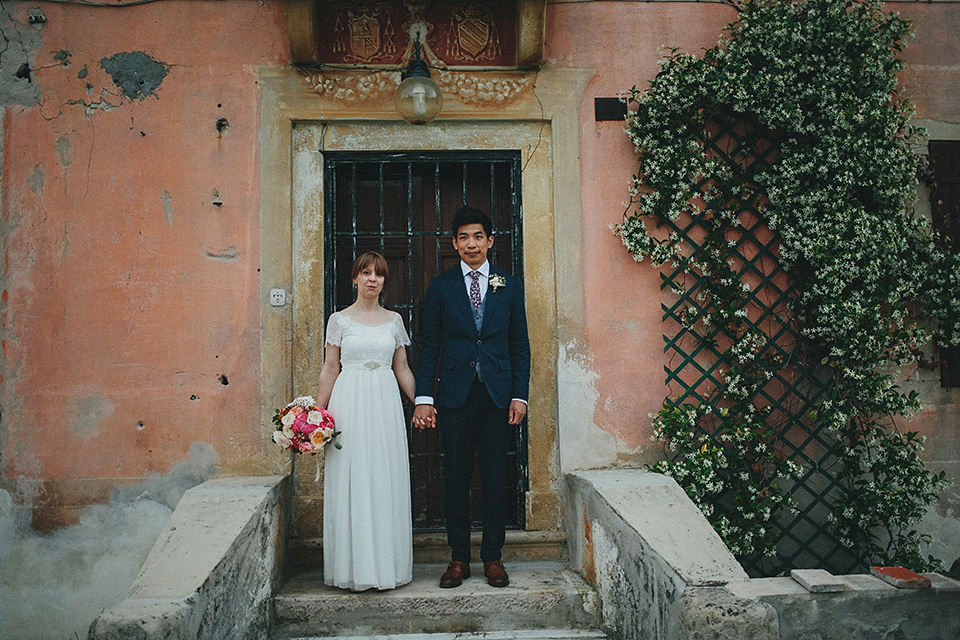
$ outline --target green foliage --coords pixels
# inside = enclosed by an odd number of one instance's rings
[[[925,537],[912,529],[947,481],[927,470],[920,457],[923,442],[914,434],[897,432],[893,419],[920,409],[918,397],[897,389],[898,367],[915,361],[918,348],[935,333],[940,345],[960,344],[960,260],[939,249],[925,219],[912,214],[917,158],[913,150],[920,134],[910,124],[911,104],[898,93],[896,72],[903,66],[897,56],[911,34],[911,25],[872,0],[749,0],[718,45],[698,57],[673,50],[661,61],[660,72],[647,90],[631,89],[627,132],[639,153],[640,169],[631,190],[636,210],[613,228],[637,261],[648,255],[656,267],[670,262],[702,281],[713,310],[704,320],[718,327],[724,343],[724,382],[708,404],[728,409],[726,415],[709,414],[707,404],[677,407],[669,400],[654,419],[655,438],[666,442],[670,458],[655,467],[675,477],[710,518],[728,545],[741,555],[771,552],[775,543],[768,524],[787,503],[777,488],[788,464],[776,454],[760,408],[751,401],[768,372],[783,364],[754,358],[763,335],[735,315],[743,306],[740,277],[730,269],[725,243],[738,225],[736,202],[757,189],[768,197],[761,216],[780,236],[780,256],[798,287],[790,308],[802,331],[801,353],[808,367],[823,369],[824,397],[813,419],[835,437],[844,479],[832,522],[841,543],[857,557],[928,570],[936,562],[919,554]],[[705,125],[710,119],[750,114],[780,142],[781,159],[759,174],[745,176],[741,168],[704,151]],[[684,255],[681,236],[646,230],[645,217],[658,223],[692,215],[708,230],[707,248],[693,257]]]

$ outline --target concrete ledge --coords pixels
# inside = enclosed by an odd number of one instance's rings
[[[871,575],[831,576],[825,572],[796,572],[807,588],[791,577],[749,579],[701,513],[671,478],[638,470],[607,470],[568,473],[567,524],[571,563],[599,592],[603,626],[624,640],[692,639],[733,640],[873,640],[884,637],[905,640],[943,640],[960,638],[960,582],[937,574],[924,574],[931,581],[931,589],[898,589]],[[817,592],[828,583],[833,592]]]
[[[148,556],[125,601],[98,617],[91,626],[89,638],[93,640],[118,640],[126,638],[184,640],[231,638],[262,638],[269,634],[270,600],[279,585],[285,544],[289,480],[283,476],[217,478],[188,490],[178,504],[165,529]]]
[[[922,590],[899,590],[871,575],[852,575],[836,576],[849,587],[841,592],[809,593],[790,578],[754,579],[727,586],[729,590],[739,597],[768,605],[776,611],[778,640],[806,640],[810,638],[821,640],[873,640],[877,638],[897,638],[903,640],[943,640],[960,638],[960,583],[935,574],[933,588]]]
[[[673,480],[663,475],[635,470],[578,471],[567,475],[568,493],[567,517],[569,554],[572,566],[597,587],[601,603],[601,623],[605,629],[625,640],[645,640],[657,638],[679,638],[692,623],[682,618],[682,611],[691,604],[684,601],[684,591],[692,586],[719,585],[747,579],[746,574],[696,507]]]
[[[590,487],[616,514],[632,530],[688,585],[704,586],[725,584],[730,581],[746,579],[747,575],[707,520],[673,479],[663,475],[635,470],[601,470],[571,473],[568,477],[569,482]]]

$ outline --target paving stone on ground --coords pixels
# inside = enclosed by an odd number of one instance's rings
[[[870,570],[871,574],[890,584],[899,589],[921,589],[930,588],[931,584],[930,579],[903,567],[871,566]]]
[[[849,589],[849,585],[842,579],[822,569],[795,569],[790,571],[790,577],[811,593],[822,593],[841,592]]]

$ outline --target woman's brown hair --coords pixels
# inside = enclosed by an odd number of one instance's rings
[[[372,251],[368,251],[358,256],[353,266],[351,277],[351,281],[354,281],[361,272],[365,269],[372,266],[374,272],[378,275],[382,276],[386,279],[389,275],[389,269],[386,260],[381,254]]]

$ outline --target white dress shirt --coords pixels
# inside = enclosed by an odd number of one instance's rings
[[[480,300],[483,301],[488,290],[490,266],[487,260],[475,271],[479,272],[478,282],[480,291]],[[464,279],[464,283],[469,297],[470,287],[473,280],[471,274],[474,270],[461,260],[460,264]]]
[[[490,268],[489,262],[485,261],[481,266],[476,269],[480,274],[478,278],[478,282],[480,290],[480,298],[483,302],[488,289]],[[470,274],[474,269],[461,260],[460,264],[463,275],[464,284],[469,298],[470,287],[473,279]],[[424,404],[431,405],[435,404],[433,396],[417,396],[415,400],[416,405]],[[527,400],[516,398],[512,400],[517,400],[527,405]]]

